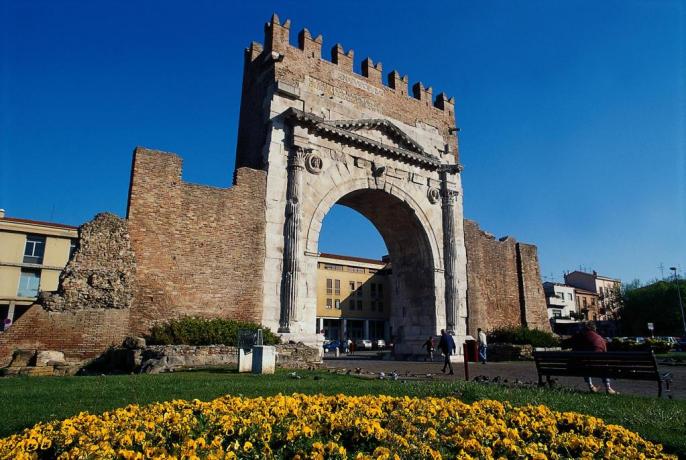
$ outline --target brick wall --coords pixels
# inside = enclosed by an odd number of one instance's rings
[[[262,315],[262,274],[265,249],[265,172],[240,167],[236,172],[234,187],[225,189],[185,183],[181,178],[182,162],[179,156],[138,147],[134,153],[132,177],[129,198],[128,217],[131,241],[137,264],[137,274],[130,328],[132,332],[145,333],[153,322],[181,315],[197,315],[209,317],[223,317],[260,322]]]
[[[481,230],[476,222],[465,219],[464,225],[467,260],[468,292],[467,296],[468,310],[468,330],[473,336],[478,328],[489,330],[504,326],[527,325],[532,328],[550,329],[547,317],[545,299],[541,282],[536,246],[519,243],[513,238],[509,237],[498,240]]]
[[[71,312],[49,312],[45,310],[38,304],[34,304],[24,315],[15,322],[9,330],[0,334],[0,367],[8,365],[14,350],[19,349],[64,350],[66,358],[77,360],[95,357],[112,345],[120,345],[127,334],[129,322],[129,309],[119,310],[112,309],[106,310],[82,310]]]
[[[321,99],[313,106],[306,100],[300,109],[334,119],[348,119],[359,118],[359,111],[366,111],[369,119],[380,114],[413,127],[421,125],[440,134],[443,140],[440,146],[441,150],[448,149],[446,160],[457,161],[459,157],[455,127],[455,100],[442,92],[434,94],[432,87],[419,82],[410,85],[408,76],[393,70],[387,74],[387,85],[384,80],[382,63],[366,58],[360,64],[361,74],[354,71],[354,51],[337,44],[324,49],[322,36],[313,37],[307,29],[302,29],[298,34],[298,46],[291,46],[291,27],[289,19],[282,22],[275,14],[265,26],[264,44],[253,42],[245,51],[244,75],[238,136],[237,165],[248,165],[254,168],[262,167],[262,157],[266,134],[269,128],[269,107],[265,105],[277,87],[286,88],[297,99],[306,87],[316,87]],[[344,114],[343,101],[350,103],[354,110]],[[323,106],[328,100],[330,107]]]
[[[519,272],[521,285],[520,290],[524,304],[524,319],[528,327],[546,330],[551,330],[550,323],[548,319],[546,302],[541,280],[540,267],[537,254],[537,246],[523,243],[517,243],[520,266]]]

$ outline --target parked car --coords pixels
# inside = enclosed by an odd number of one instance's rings
[[[325,341],[323,347],[325,352],[334,352],[336,349],[341,347],[341,342],[337,340],[331,340],[329,341]]]
[[[381,350],[385,349],[386,345],[386,344],[385,340],[381,339],[378,339],[373,341],[373,348],[380,350]]]
[[[686,337],[676,337],[677,344],[676,345],[676,351],[686,351]]]
[[[356,349],[359,350],[371,350],[372,348],[372,341],[367,339],[358,339],[355,343]]]

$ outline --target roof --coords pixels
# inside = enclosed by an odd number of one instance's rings
[[[547,285],[554,286],[570,288],[574,288],[573,286],[569,285],[563,283],[546,281],[546,282],[543,283],[543,285]]]
[[[341,255],[326,253],[320,253],[319,257],[351,262],[358,262],[375,264],[386,265],[386,262],[376,259],[371,259],[351,256]]]
[[[621,282],[621,280],[613,278],[607,276],[599,275],[595,271],[591,273],[586,272],[577,270],[575,270],[571,272],[566,275],[570,275],[576,273],[588,276],[594,278],[608,281]]]
[[[594,292],[593,292],[578,288],[574,288],[575,293],[580,294],[596,296],[598,296],[598,294]]]
[[[74,230],[78,230],[78,227],[64,224],[49,222],[18,218],[2,217],[0,221],[5,221],[19,223],[23,223],[33,225],[38,225],[57,228],[67,229]]]

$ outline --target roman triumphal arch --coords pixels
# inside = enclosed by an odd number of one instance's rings
[[[367,59],[362,62],[362,75],[353,72],[353,52],[339,45],[333,46],[330,62],[321,58],[322,36],[313,38],[306,28],[300,33],[297,48],[289,43],[290,24],[275,17],[265,26],[265,45],[254,43],[247,49],[236,165],[266,170],[266,220],[262,323],[281,333],[288,339],[316,344],[316,274],[319,235],[323,218],[336,202],[357,210],[375,225],[386,243],[392,263],[392,304],[391,322],[398,354],[417,353],[426,337],[446,328],[460,338],[466,334],[466,261],[463,226],[462,195],[453,99],[441,93],[434,100],[431,89],[417,83],[408,95],[408,79],[395,72],[389,73],[387,86],[382,80],[382,66]]]

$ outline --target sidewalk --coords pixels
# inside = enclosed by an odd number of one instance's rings
[[[464,380],[464,363],[453,363],[455,375],[449,376],[441,373],[443,361],[436,358],[434,362],[412,361],[391,361],[375,359],[375,355],[362,352],[351,357],[342,356],[336,359],[325,359],[326,367],[350,370],[354,372],[359,368],[364,375],[396,372],[400,377],[417,378],[434,378]],[[512,383],[516,381],[537,383],[538,379],[535,364],[531,361],[524,362],[496,362],[483,365],[479,363],[469,363],[470,380],[483,375],[491,379],[499,377],[500,381],[506,381]],[[657,397],[657,382],[622,380],[617,380],[612,383],[613,388],[623,394],[653,397]],[[662,366],[659,371],[664,372],[671,371],[673,375],[672,386],[672,398],[686,399],[686,366]],[[558,385],[583,391],[589,391],[582,378],[557,377]],[[602,389],[602,382],[595,378],[594,383]]]

